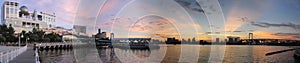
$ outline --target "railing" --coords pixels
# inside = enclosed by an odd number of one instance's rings
[[[27,50],[27,44],[26,46],[19,48],[7,51],[3,52],[0,52],[0,63],[7,63],[13,59],[17,56],[21,54],[22,53]]]
[[[36,44],[37,47],[44,46],[49,46],[62,45],[75,45],[86,44],[84,43],[79,43],[75,42],[69,43],[64,43],[60,42],[58,43],[36,43],[37,45]]]
[[[35,61],[36,63],[40,63],[40,59],[39,54],[37,48],[35,48]]]

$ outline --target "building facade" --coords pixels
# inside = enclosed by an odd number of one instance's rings
[[[55,13],[52,14],[43,12],[37,12],[36,10],[32,11],[29,10],[28,7],[24,6],[19,6],[21,5],[17,2],[9,1],[5,1],[2,8],[2,21],[1,23],[6,25],[10,25],[15,29],[16,33],[18,33],[22,31],[22,30],[26,31],[30,31],[34,28],[47,29],[57,26],[55,24],[56,19]]]
[[[96,35],[94,35],[95,38],[104,39],[108,39],[110,37],[107,37],[107,33],[106,32],[102,32],[101,29],[98,29],[98,31]]]
[[[229,44],[230,43],[236,43],[240,42],[240,37],[231,36],[227,36]]]

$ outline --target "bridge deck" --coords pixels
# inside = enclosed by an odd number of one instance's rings
[[[34,52],[33,47],[28,46],[27,50],[19,55],[15,58],[8,63],[35,63],[35,50]]]

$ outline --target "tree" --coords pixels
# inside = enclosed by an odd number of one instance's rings
[[[37,30],[36,28],[32,28],[34,29],[30,32],[28,32],[28,35],[30,39],[30,41],[35,42],[42,42],[44,38],[45,32],[41,30]]]
[[[6,38],[1,35],[0,36],[0,42],[6,42]]]
[[[58,34],[52,32],[52,33],[47,34],[46,33],[45,38],[50,38],[50,41],[53,42],[58,42],[62,41],[62,37]]]
[[[42,41],[46,42],[50,42],[51,41],[50,38],[46,38]]]
[[[7,25],[0,25],[0,33],[2,36],[3,37],[7,39],[4,41],[12,42],[16,42],[17,41],[15,35],[14,37],[14,32],[15,32],[13,27],[10,25],[8,28]]]

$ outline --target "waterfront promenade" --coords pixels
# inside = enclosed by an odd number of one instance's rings
[[[21,54],[19,55],[15,58],[8,63],[35,63],[35,50],[34,52],[33,47],[29,46],[28,46],[27,50]]]
[[[0,53],[0,62],[3,63],[8,63],[15,58],[24,52],[27,51],[27,47],[28,49],[27,45],[25,46],[20,46],[22,47],[16,46],[0,46],[2,47]]]

